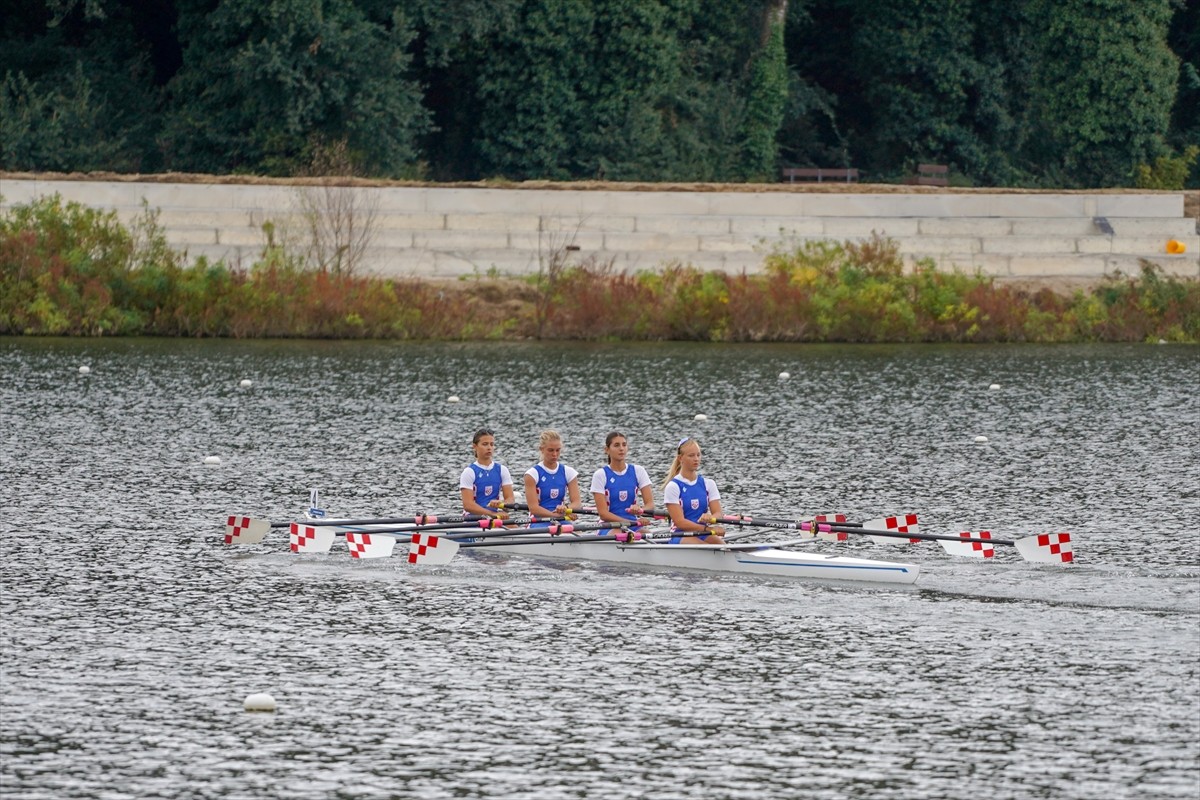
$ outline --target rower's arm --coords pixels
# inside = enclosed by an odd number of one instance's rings
[[[573,478],[568,484],[568,490],[569,508],[578,511],[582,508],[580,491],[577,478]]]
[[[539,502],[540,498],[535,479],[531,476],[527,474],[523,477],[524,485],[525,501],[531,514],[540,517],[550,517],[555,516],[554,511],[543,507]]]
[[[593,497],[599,519],[604,522],[625,522],[627,521],[610,511],[607,498],[604,492],[593,492]]]
[[[474,500],[474,489],[460,488],[460,492],[462,500],[462,505],[465,513],[486,516],[497,516],[496,509],[483,507]]]
[[[684,515],[681,504],[675,503],[668,503],[666,506],[668,514],[675,529],[679,531],[693,531],[702,532],[706,529],[703,524],[690,521]]]

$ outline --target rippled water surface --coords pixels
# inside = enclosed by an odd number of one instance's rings
[[[0,792],[6,798],[785,798],[1198,798],[1200,794],[1200,350],[1173,346],[993,347],[588,346],[17,340],[0,340],[0,554]],[[518,474],[534,462],[537,431],[552,426],[565,433],[565,459],[587,476],[599,465],[603,435],[615,426],[631,435],[632,457],[661,481],[675,441],[696,434],[728,510],[783,517],[838,510],[858,518],[915,510],[926,532],[988,529],[1001,536],[1069,530],[1078,560],[1069,568],[1029,564],[1004,551],[993,562],[951,558],[930,542],[904,550],[859,542],[813,549],[916,561],[924,571],[916,589],[829,585],[485,556],[414,570],[402,558],[356,563],[345,555],[292,556],[280,531],[258,547],[226,548],[217,537],[228,512],[294,519],[316,485],[332,513],[375,516],[451,509],[471,429],[494,426],[502,459]],[[276,714],[246,714],[243,697],[264,690],[279,701]]]

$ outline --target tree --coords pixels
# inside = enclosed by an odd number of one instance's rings
[[[1052,183],[1063,186],[1130,186],[1136,165],[1150,162],[1164,152],[1178,75],[1178,60],[1166,43],[1172,0],[1031,0],[1031,8],[1039,35],[1031,101],[1033,133],[1028,144],[1029,157]]]
[[[418,85],[408,72],[411,57],[406,50],[414,34],[406,17],[398,9],[387,22],[369,19],[353,0],[225,0],[211,10],[201,3],[181,9],[180,30],[184,44],[183,65],[169,85],[170,105],[164,138],[169,168],[205,172],[258,171],[289,175],[313,161],[314,151],[344,140],[354,161],[371,174],[389,176],[412,175],[417,157],[416,139],[429,126]]]

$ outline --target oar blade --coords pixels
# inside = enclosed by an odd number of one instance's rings
[[[300,553],[328,553],[336,537],[337,529],[330,527],[306,525],[293,522],[289,528],[290,551]]]
[[[261,542],[270,530],[270,520],[252,518],[243,516],[230,515],[227,519],[225,541],[226,545],[240,545],[255,544]]]
[[[351,557],[358,559],[386,558],[391,556],[396,541],[395,537],[389,535],[375,534],[363,531],[348,531],[345,535],[346,541]]]
[[[1041,534],[1016,540],[1014,544],[1019,554],[1028,561],[1043,563],[1073,563],[1073,554],[1070,533],[1063,533]]]
[[[827,541],[840,542],[848,541],[850,534],[840,531],[823,531],[817,530],[815,533],[815,538]],[[812,521],[831,525],[847,523],[848,519],[845,514],[819,514],[814,517]]]
[[[408,559],[409,564],[438,565],[444,565],[449,563],[459,551],[459,542],[429,534],[416,533],[412,536]]]
[[[919,533],[919,526],[917,514],[906,514],[869,520],[862,523],[863,529],[893,531],[897,533]],[[874,543],[889,545],[919,543],[922,539],[885,536],[866,535],[868,539]]]
[[[948,554],[966,557],[983,558],[993,558],[995,553],[993,543],[975,541],[965,542],[960,542],[943,539],[937,541]],[[988,531],[981,531],[977,533],[961,532],[957,535],[961,537],[976,539],[990,539],[992,534]]]

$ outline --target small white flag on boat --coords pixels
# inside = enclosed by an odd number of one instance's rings
[[[937,541],[948,554],[960,556],[983,558],[994,558],[994,545],[988,542],[973,542],[969,541],[959,542],[942,539]],[[977,533],[965,532],[958,533],[960,537],[975,539],[992,539],[990,531],[981,531]]]
[[[1035,562],[1052,563],[1069,563],[1073,561],[1073,554],[1070,533],[1062,533],[1044,534],[1022,538],[1014,542],[1019,553],[1027,560]]]
[[[227,520],[226,535],[224,540],[227,545],[255,544],[261,541],[269,533],[270,525],[269,520],[237,516],[229,516]]]
[[[346,533],[346,541],[351,557],[361,559],[390,557],[396,541],[394,537],[362,531],[351,531]]]
[[[459,549],[458,543],[452,540],[438,537],[432,534],[424,533],[416,533],[412,536],[408,560],[410,564],[444,565],[451,561]]]
[[[317,527],[293,522],[289,529],[290,548],[292,552],[303,553],[325,553],[330,550],[336,535],[335,528],[328,526]]]

